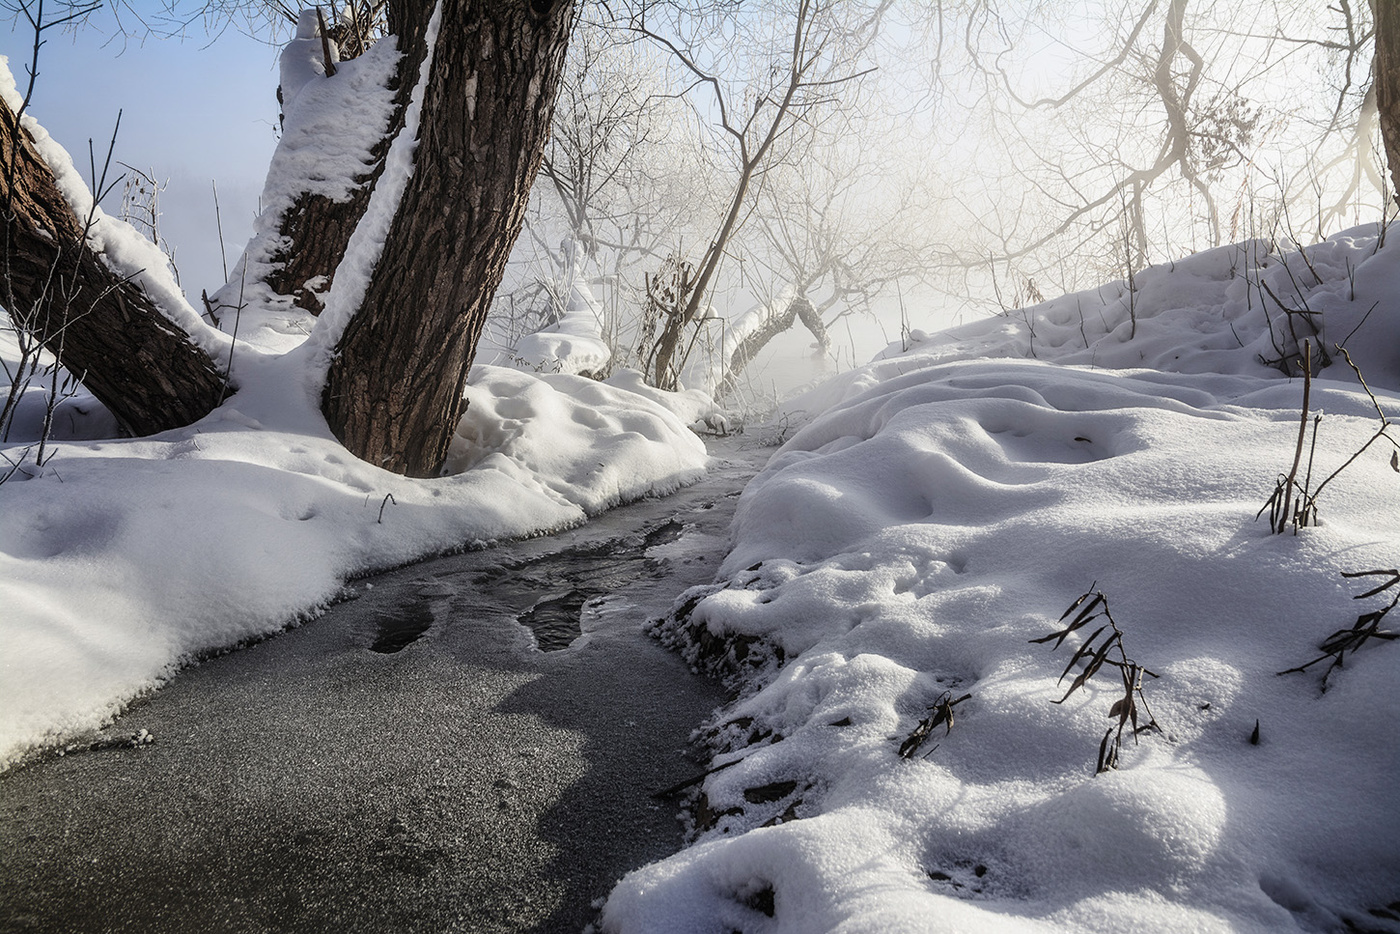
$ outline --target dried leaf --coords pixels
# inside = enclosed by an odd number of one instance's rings
[[[952,709],[946,698],[934,721],[934,726],[938,725],[941,720],[945,727],[945,736],[950,734],[952,725],[954,724],[954,718]]]
[[[1105,641],[1101,647],[1095,654],[1086,668],[1080,673],[1062,698],[1054,703],[1062,703],[1079,688],[1083,686],[1099,669],[1103,664],[1108,652],[1119,639],[1119,635],[1116,633]]]
[[[1400,570],[1378,570],[1358,572],[1342,572],[1342,576],[1346,578],[1353,578],[1369,576],[1385,576],[1389,579],[1380,585],[1364,593],[1356,595],[1352,599],[1364,599],[1380,593],[1400,583]]]
[[[1092,609],[1095,605],[1103,600],[1103,595],[1094,591],[1091,586],[1091,589],[1076,599],[1062,614],[1059,620],[1061,623],[1076,609],[1092,596],[1094,598],[1088,607],[1085,608],[1086,612]]]
[[[921,721],[899,747],[898,754],[903,758],[911,758],[913,754],[931,732],[931,725],[926,721]]]
[[[1084,657],[1093,651],[1093,644],[1095,640],[1107,627],[1103,626],[1098,629],[1088,638],[1074,654],[1057,681],[1058,685],[1063,679],[1078,662]]]
[[[971,694],[965,694],[955,700],[951,699],[951,692],[944,692],[930,709],[932,714],[920,720],[909,736],[900,745],[898,753],[902,758],[911,758],[936,727],[941,724],[945,726],[945,735],[949,735],[954,722],[953,707],[971,698]]]
[[[1111,740],[1113,729],[1108,728],[1100,745],[1095,775],[1100,774],[1111,769],[1116,769],[1118,761],[1118,744],[1116,740]]]
[[[1093,599],[1080,611],[1078,615],[1066,628],[1036,639],[1028,640],[1033,644],[1042,644],[1053,639],[1057,640],[1053,648],[1057,649],[1069,634],[1084,626],[1098,615],[1095,610],[1098,605],[1105,602],[1104,594],[1091,592],[1083,595],[1074,602],[1062,615],[1058,621],[1062,622],[1092,594]]]

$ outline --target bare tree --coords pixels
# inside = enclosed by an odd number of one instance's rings
[[[695,132],[685,121],[688,110],[683,101],[665,93],[661,56],[654,48],[583,17],[575,30],[560,87],[552,130],[521,240],[512,259],[511,288],[500,293],[490,327],[505,347],[514,347],[520,337],[556,323],[565,310],[575,277],[583,275],[603,314],[602,331],[616,362],[627,363],[636,323],[635,296],[638,264],[661,256],[697,222],[695,191],[708,185]]]
[[[1001,143],[980,161],[1006,166],[982,195],[969,195],[965,217],[980,228],[981,246],[962,262],[1009,261],[1066,289],[1123,269],[1125,243],[1131,269],[1184,249],[1199,249],[1243,236],[1247,217],[1268,187],[1277,206],[1311,193],[1319,219],[1342,216],[1368,169],[1364,61],[1371,35],[1369,20],[1348,0],[1327,7],[1287,0],[1246,7],[1204,0],[1158,0],[1074,8],[1046,2],[1004,8],[993,1],[950,10],[965,39],[962,50],[945,44],[945,54],[964,53],[967,82],[982,89],[967,110]],[[1055,70],[1031,58],[1032,50],[1054,48]]]
[[[672,314],[676,321],[666,325],[644,368],[659,387],[675,388],[682,351],[679,336],[697,321],[733,237],[754,209],[754,190],[774,164],[790,160],[819,129],[822,112],[839,100],[842,92],[875,69],[856,64],[875,35],[892,0],[871,5],[837,0],[793,0],[764,6],[741,21],[729,19],[726,10],[687,11],[642,1],[628,11],[627,28],[664,48],[677,63],[686,83],[684,93],[704,95],[698,111],[709,116],[718,138],[733,155],[733,182],[717,229],[700,255]],[[757,62],[744,62],[740,54],[747,45],[761,49]],[[735,28],[751,30],[742,42],[734,42]]]
[[[748,364],[775,338],[800,322],[811,333],[821,354],[830,351],[830,330],[839,319],[870,309],[872,302],[896,281],[924,281],[932,268],[943,263],[927,222],[937,215],[918,154],[904,149],[898,139],[898,120],[881,127],[868,109],[858,108],[840,119],[841,128],[816,144],[802,161],[770,172],[748,237],[747,256],[762,266],[785,298],[771,307],[766,319],[734,346],[715,395],[728,396]]]

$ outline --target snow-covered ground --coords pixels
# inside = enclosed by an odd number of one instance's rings
[[[937,335],[923,335],[796,401],[776,425],[795,431],[743,495],[718,583],[686,592],[656,631],[696,664],[731,677],[742,693],[704,729],[718,769],[702,783],[691,848],[625,877],[607,902],[603,928],[621,932],[1191,931],[1400,930],[1400,806],[1393,790],[1400,767],[1400,646],[1372,638],[1322,683],[1328,662],[1280,676],[1322,654],[1319,641],[1396,600],[1400,578],[1342,575],[1400,566],[1400,476],[1390,463],[1397,446],[1383,437],[1320,492],[1318,525],[1275,535],[1258,512],[1295,456],[1303,383],[1259,361],[1292,349],[1275,295],[1314,311],[1325,341],[1345,341],[1388,415],[1400,415],[1400,246],[1376,252],[1375,229],[1356,229],[1301,253],[1251,243],[1206,253],[1135,276],[1135,294],[1120,283]],[[1311,412],[1322,415],[1311,490],[1377,433],[1382,419],[1335,349],[1335,361],[1311,387]],[[1095,775],[1102,747],[1121,721],[1124,661],[1147,668],[1123,731],[1118,768]],[[1109,610],[1058,641],[1064,610],[1090,590],[1105,594]],[[1087,662],[1107,660],[1076,688]],[[1400,631],[1400,611],[1379,626]]]
[[[535,376],[495,367],[476,367],[468,393],[471,402],[449,456],[458,474],[436,480],[408,480],[360,462],[344,450],[296,384],[301,372],[270,361],[250,361],[243,373],[249,387],[194,426],[149,438],[63,443],[33,480],[20,471],[0,488],[0,764],[9,764],[29,749],[99,725],[135,697],[200,655],[272,633],[334,600],[346,578],[455,548],[558,530],[625,500],[668,491],[704,473],[705,447],[680,417],[629,389],[566,375]]]

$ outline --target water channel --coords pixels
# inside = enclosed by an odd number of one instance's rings
[[[429,561],[354,584],[355,597],[300,628],[190,668],[69,754],[50,756],[0,777],[0,931],[93,932],[416,931],[577,932],[594,919],[598,901],[624,872],[675,851],[681,845],[676,802],[653,794],[703,770],[688,747],[689,732],[724,701],[722,689],[649,640],[640,628],[687,586],[711,580],[726,550],[728,523],[740,489],[771,451],[739,438],[712,445],[716,468],[700,483],[671,496],[620,507],[570,532]],[[144,729],[155,741],[134,746],[119,741]]]

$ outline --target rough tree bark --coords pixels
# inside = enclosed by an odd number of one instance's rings
[[[224,378],[213,360],[159,310],[138,284],[112,273],[86,243],[85,220],[78,218],[56,185],[55,178],[11,108],[0,99],[0,218],[4,267],[0,271],[0,304],[10,311],[17,325],[27,327],[113,414],[124,430],[138,436],[188,424],[204,416],[222,401]]]
[[[383,172],[385,155],[394,137],[402,130],[414,80],[426,52],[424,36],[432,4],[401,2],[393,5],[391,26],[399,31],[392,33],[402,55],[393,80],[394,110],[386,133],[372,151],[373,167],[357,180],[358,185],[345,200],[335,200],[322,194],[303,193],[281,219],[279,232],[287,243],[273,258],[275,269],[265,278],[269,287],[278,294],[291,297],[294,304],[316,315],[324,308],[320,296],[328,290],[351,237],[367,209],[374,187]],[[306,282],[318,279],[323,283],[316,291],[304,287]]]
[[[572,0],[442,0],[441,22],[425,96],[414,173],[401,201],[363,301],[339,341],[321,404],[332,430],[351,451],[366,461],[409,476],[430,477],[439,474],[455,426],[464,410],[463,390],[486,314],[518,234],[547,137],[573,15]]]
[[[323,307],[320,294],[325,292],[333,281],[335,269],[368,205],[374,184],[382,170],[383,148],[376,147],[375,155],[381,160],[371,173],[359,179],[360,185],[347,200],[337,201],[320,194],[301,194],[283,217],[279,231],[287,240],[287,245],[272,258],[277,265],[266,277],[267,284],[276,293],[290,297],[295,305],[313,314],[319,314]],[[317,280],[323,284],[317,289],[307,288],[305,284]]]
[[[1375,27],[1374,88],[1383,143],[1392,180],[1392,196],[1400,195],[1400,4],[1393,0],[1371,0]]]

